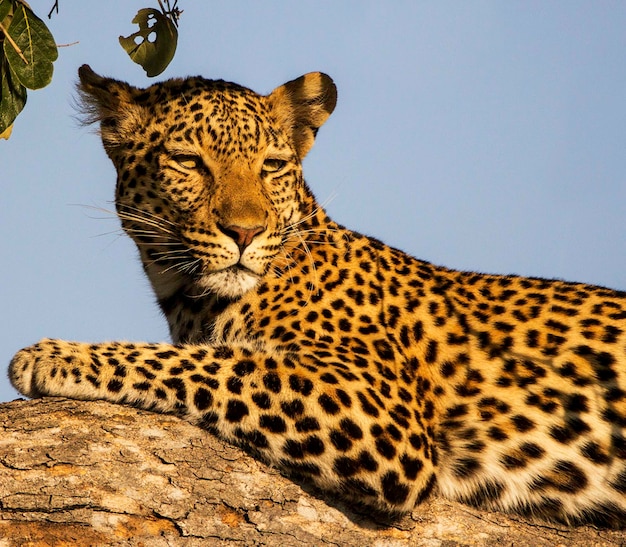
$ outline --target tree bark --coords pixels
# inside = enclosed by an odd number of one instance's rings
[[[152,546],[262,545],[288,547],[313,545],[362,546],[444,546],[471,545],[507,547],[568,545],[601,546],[624,545],[626,533],[585,527],[573,529],[525,521],[498,513],[480,511],[436,497],[416,508],[412,514],[396,522],[378,522],[283,476],[237,449],[180,419],[102,402],[85,402],[48,398],[29,401],[18,400],[0,406],[0,547],[27,546]]]

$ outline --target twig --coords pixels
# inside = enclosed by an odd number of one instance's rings
[[[0,30],[14,49],[18,55],[24,62],[24,63],[28,65],[29,64],[22,51],[16,43],[11,37],[6,30],[0,21]]]
[[[179,0],[174,0],[173,6],[170,5],[170,0],[164,0],[166,5],[165,7],[162,0],[158,0],[158,3],[161,9],[162,13],[168,17],[177,28],[178,24],[178,21],[183,10],[178,9],[177,5]]]
[[[55,1],[51,9],[48,14],[48,19],[51,19],[52,15],[55,10],[56,10],[57,15],[59,12],[59,0],[55,0]]]

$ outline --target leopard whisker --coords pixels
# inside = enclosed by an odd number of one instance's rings
[[[320,203],[306,215],[295,222],[288,225],[296,227],[302,224],[307,222],[317,215],[321,211],[323,211],[326,206],[336,198],[337,194],[336,192],[332,192],[324,201]]]
[[[131,222],[135,222],[139,224],[143,224],[156,229],[162,234],[166,234],[173,237],[177,237],[177,233],[170,229],[161,225],[153,220],[140,217],[135,215],[130,215],[124,214],[119,216],[122,220],[126,220]],[[134,226],[124,227],[125,231],[130,232],[139,229],[146,229],[142,227],[138,228]]]
[[[125,205],[124,209],[131,210],[131,214],[125,211],[115,211],[103,207],[81,204],[76,204],[83,208],[101,212],[106,214],[106,217],[92,217],[100,220],[119,219],[125,219],[131,221],[138,221],[149,225],[155,228],[159,229],[160,233],[165,232],[174,235],[174,233],[164,228],[162,223],[169,224],[173,227],[178,227],[175,223],[151,213],[147,212],[135,207]],[[129,227],[123,231],[132,231],[134,234],[136,229]]]
[[[175,228],[177,228],[180,226],[178,224],[148,211],[145,211],[137,207],[126,205],[124,205],[122,209],[129,210],[146,218],[151,218],[156,220],[170,225]],[[117,215],[125,213],[125,211],[117,211]]]
[[[189,273],[196,269],[196,268],[201,261],[200,259],[196,259],[192,261],[185,261],[174,263],[162,271],[161,273],[166,273],[173,270],[176,270],[182,273]]]

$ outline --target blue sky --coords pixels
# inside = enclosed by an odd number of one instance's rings
[[[407,1],[379,2],[332,0],[199,2],[182,0],[178,54],[162,78],[195,74],[235,81],[263,93],[304,73],[320,69],[333,77],[339,89],[338,108],[319,134],[317,143],[305,161],[305,176],[318,197],[336,220],[426,260],[461,269],[562,278],[626,289],[626,4],[621,2],[469,1]],[[112,208],[115,173],[96,136],[73,119],[72,99],[77,67],[87,62],[98,72],[142,86],[152,83],[118,46],[117,36],[134,31],[130,21],[139,8],[157,4],[151,0],[63,1],[50,26],[58,43],[80,42],[60,50],[52,85],[31,95],[9,141],[0,141],[0,257],[0,297],[4,317],[0,335],[0,360],[7,365],[14,351],[47,336],[95,342],[114,339],[164,341],[169,336],[130,240],[117,234],[117,220],[90,207]],[[44,17],[53,0],[31,0],[31,8]],[[0,382],[0,400],[12,400],[16,395],[6,380]]]

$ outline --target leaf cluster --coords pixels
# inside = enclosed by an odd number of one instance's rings
[[[44,22],[34,14],[28,5],[21,0],[0,0],[0,137],[8,138],[14,120],[26,105],[27,89],[35,90],[44,87],[51,82],[53,71],[53,63],[59,55],[53,36]]]
[[[9,137],[15,119],[25,106],[27,98],[27,89],[34,90],[47,86],[52,79],[54,62],[58,56],[57,46],[51,33],[47,26],[30,8],[24,0],[0,0],[0,139]],[[139,10],[131,22],[139,26],[139,30],[125,37],[120,36],[119,41],[132,60],[142,66],[149,77],[156,76],[165,70],[175,54],[178,36],[177,23],[182,12],[177,6],[178,0],[174,0],[172,5],[169,0],[158,0],[160,9],[146,8]],[[57,0],[48,16],[59,6]]]

